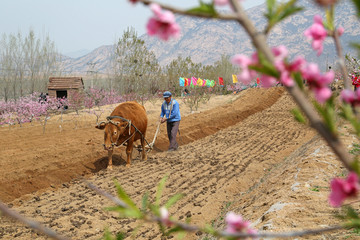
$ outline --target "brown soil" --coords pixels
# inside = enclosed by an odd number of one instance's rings
[[[179,149],[174,152],[150,152],[147,162],[141,161],[138,153],[134,153],[131,167],[126,169],[123,148],[118,149],[114,157],[114,171],[107,170],[107,153],[102,149],[103,132],[95,128],[96,118],[83,111],[78,116],[74,113],[51,117],[43,133],[43,127],[38,124],[0,128],[0,199],[27,217],[34,219],[73,239],[99,239],[107,226],[112,233],[124,232],[130,237],[138,222],[125,219],[118,219],[114,213],[105,211],[104,207],[113,205],[110,201],[88,189],[80,178],[82,176],[100,188],[115,194],[113,178],[117,180],[137,203],[141,204],[142,195],[148,191],[153,197],[160,179],[168,174],[164,200],[177,193],[184,193],[185,197],[170,209],[171,215],[182,222],[189,216],[193,224],[201,225],[208,223],[223,229],[223,216],[228,211],[234,211],[252,222],[257,229],[278,232],[332,225],[338,222],[333,216],[334,210],[328,207],[327,200],[329,182],[331,178],[344,172],[341,165],[314,131],[295,122],[289,112],[295,105],[282,87],[267,89],[249,89],[237,95],[216,96],[194,113],[190,113],[179,98],[182,117],[180,126]],[[0,218],[0,239],[47,239],[43,235],[5,217]],[[152,141],[155,132],[161,101],[145,104],[149,119],[147,141]],[[135,239],[160,239],[161,235],[155,225],[147,225],[136,232]],[[161,124],[161,133],[156,142],[157,149],[166,150],[168,145],[165,126]],[[338,239],[342,236],[354,239],[355,235],[348,232],[336,233],[313,237],[313,239]],[[342,129],[344,139],[348,146],[354,141],[346,130]],[[200,239],[205,236],[199,233],[187,235],[186,239]],[[116,105],[106,107],[101,119],[108,115]]]

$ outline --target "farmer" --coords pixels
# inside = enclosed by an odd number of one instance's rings
[[[168,151],[173,151],[177,150],[178,146],[178,144],[176,140],[176,136],[178,131],[181,118],[179,107],[179,103],[174,99],[172,99],[172,95],[170,91],[165,91],[163,94],[164,101],[161,107],[161,111],[160,120],[161,123],[167,122],[167,132],[170,144],[169,147]]]

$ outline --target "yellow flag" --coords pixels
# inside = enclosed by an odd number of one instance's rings
[[[236,75],[232,75],[233,81],[233,83],[237,83],[238,81],[237,76]]]

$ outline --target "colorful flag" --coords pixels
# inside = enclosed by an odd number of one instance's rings
[[[210,86],[213,87],[214,87],[216,83],[214,82],[216,81],[212,80],[210,82]]]
[[[192,85],[196,86],[197,84],[197,78],[193,77],[191,78],[192,80]]]
[[[224,85],[223,78],[221,77],[218,78],[219,82],[219,85],[222,86]]]
[[[202,86],[203,84],[203,80],[200,78],[198,78],[197,83],[198,86]]]
[[[210,87],[210,82],[211,84],[210,80],[206,79],[206,84],[204,84],[208,87]]]
[[[237,76],[233,74],[232,76],[233,82],[233,83],[237,83],[238,81]]]
[[[185,81],[184,86],[189,86],[189,79],[187,78],[185,78]]]
[[[181,87],[185,86],[185,79],[181,77],[179,79],[179,84]]]

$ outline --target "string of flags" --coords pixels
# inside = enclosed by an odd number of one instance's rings
[[[193,77],[189,78],[180,77],[179,79],[179,83],[181,87],[190,86],[202,86],[213,87],[218,84],[219,86],[223,87],[224,85],[224,81],[222,77],[218,77],[218,83],[214,80],[205,79],[197,78]],[[232,75],[233,84],[238,83],[238,80],[237,75],[233,74]],[[261,84],[260,83],[260,81],[258,77],[256,80],[257,85]]]
[[[201,86],[214,87],[217,83],[215,80],[204,79],[198,78],[193,77],[189,78],[180,77],[179,79],[179,83],[181,87],[188,86]],[[219,77],[218,79],[218,85],[220,86],[224,86],[224,82],[222,77]]]

